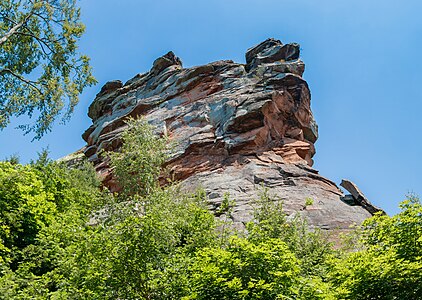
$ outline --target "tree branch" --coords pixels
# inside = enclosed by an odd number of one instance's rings
[[[23,26],[24,26],[33,13],[31,11],[24,19],[24,20],[18,23],[9,30],[4,36],[0,38],[0,46],[4,43],[14,34]]]
[[[17,35],[20,35],[32,37],[34,39],[39,43],[42,48],[43,51],[45,55],[49,56],[51,53],[55,53],[55,52],[47,42],[43,39],[39,37],[38,37],[32,33],[32,32],[28,30],[29,33],[23,32],[16,32]],[[47,51],[44,51],[43,45],[44,45],[52,52],[49,54],[45,52]]]
[[[51,23],[49,22],[51,21],[59,25],[63,28],[63,22],[67,20],[64,19],[60,20],[55,20],[57,19],[51,18],[50,20],[40,14],[36,13],[33,14],[43,20],[47,24]]]
[[[13,76],[23,82],[30,86],[34,89],[37,90],[40,95],[43,95],[43,92],[36,86],[36,82],[29,80],[18,74],[14,73],[11,69],[5,68],[4,69],[0,69],[0,76],[1,76],[7,73]]]
[[[27,28],[26,28],[29,33],[22,32],[18,32],[15,34],[27,36],[31,37],[37,41],[40,46],[41,49],[47,60],[48,59],[52,64],[53,62],[50,56],[57,53],[48,43],[45,39],[41,38],[38,37],[34,34]],[[77,69],[71,65],[65,60],[64,59],[63,63],[72,69]],[[48,48],[50,51],[50,53],[47,53],[47,52],[44,47],[44,46]]]

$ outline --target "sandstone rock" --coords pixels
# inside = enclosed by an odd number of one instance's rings
[[[283,45],[280,40],[277,40],[273,38],[270,38],[252,47],[247,50],[245,56],[247,65],[248,64],[250,64],[254,58],[258,56],[259,54],[267,49],[270,49],[276,46],[281,46]]]
[[[182,67],[182,63],[180,59],[174,55],[174,54],[171,50],[170,52],[154,61],[153,66],[150,72],[154,75],[157,75],[167,68],[174,65]]]
[[[83,165],[86,161],[86,157],[84,154],[85,147],[83,147],[83,148],[76,151],[75,152],[58,159],[57,161],[61,163],[63,163],[70,167],[75,168],[77,168]]]
[[[304,70],[304,64],[299,58],[299,44],[284,44],[274,39],[269,39],[247,51],[245,64],[228,61],[218,61],[202,66],[183,68],[180,60],[171,52],[156,60],[150,72],[137,75],[123,85],[116,82],[106,84],[90,106],[89,115],[94,123],[82,136],[88,144],[83,153],[94,163],[105,184],[113,191],[119,188],[109,169],[107,160],[102,160],[98,154],[101,150],[117,150],[121,144],[119,136],[125,127],[124,120],[131,116],[143,116],[161,132],[165,132],[177,144],[170,160],[166,164],[175,179],[180,180],[187,191],[203,187],[208,195],[211,209],[217,209],[225,193],[229,193],[236,203],[233,213],[235,224],[240,226],[251,219],[254,204],[262,187],[267,187],[274,198],[284,202],[284,208],[289,214],[300,213],[309,218],[311,225],[330,230],[345,229],[356,223],[360,223],[372,214],[366,206],[350,205],[341,198],[345,196],[334,183],[320,175],[312,167],[315,150],[314,144],[318,137],[318,128],[310,108],[311,96],[308,85],[301,76]],[[314,200],[311,206],[304,205],[308,197]]]
[[[102,95],[118,89],[122,87],[123,85],[121,81],[119,80],[114,80],[106,83],[101,89],[99,95]]]
[[[372,214],[378,213],[379,212],[382,214],[386,214],[383,210],[375,206],[371,203],[369,201],[356,185],[352,182],[348,180],[343,179],[340,185],[344,188],[349,192],[350,192],[353,199],[356,204],[361,206],[371,213]]]
[[[246,57],[247,69],[249,70],[260,65],[265,64],[274,63],[279,62],[275,65],[285,65],[284,63],[289,61],[298,60],[300,53],[300,46],[296,43],[283,45],[280,41],[271,38],[263,42],[258,45],[251,48],[246,52]]]
[[[112,95],[114,94],[113,92],[117,90],[123,86],[122,82],[119,80],[112,80],[114,81],[107,82],[101,89],[96,98],[97,100],[90,105],[88,112],[88,116],[92,118],[97,118],[102,115],[106,113],[106,109],[107,109],[112,100]],[[105,96],[107,97],[102,97]]]

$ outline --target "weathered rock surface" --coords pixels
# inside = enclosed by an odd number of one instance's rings
[[[318,174],[312,167],[315,151],[314,144],[318,137],[317,126],[310,108],[311,97],[308,85],[302,77],[305,64],[299,59],[300,49],[298,44],[284,44],[274,39],[269,39],[246,51],[246,64],[229,61],[218,61],[203,66],[183,68],[180,59],[170,52],[155,61],[150,72],[137,75],[124,84],[119,81],[107,82],[90,106],[88,115],[93,119],[93,125],[82,135],[87,143],[84,153],[93,162],[109,188],[114,190],[118,187],[113,180],[107,161],[102,161],[98,154],[102,150],[117,150],[121,143],[119,135],[125,127],[124,120],[130,116],[143,116],[157,128],[157,132],[165,132],[177,145],[172,157],[167,163],[175,179],[181,180],[185,189],[193,190],[200,186],[207,191],[211,208],[218,208],[226,192],[237,202],[233,214],[234,221],[239,225],[251,219],[252,207],[262,185],[268,188],[270,195],[283,201],[287,213],[299,212],[308,217],[311,224],[326,229],[347,229],[351,225],[361,222],[372,214],[364,206],[347,204],[343,199],[344,195],[334,183]],[[312,205],[305,206],[306,198],[314,200]]]
[[[344,179],[343,179],[339,186],[341,186],[346,190],[351,193],[351,195],[346,195],[346,197],[348,196],[352,196],[351,197],[353,201],[351,204],[362,206],[364,208],[369,212],[373,214],[377,213],[386,214],[383,210],[375,206],[371,203],[369,201],[366,197],[354,183],[348,180]]]

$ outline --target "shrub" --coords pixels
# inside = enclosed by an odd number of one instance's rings
[[[147,195],[156,189],[159,184],[158,180],[163,164],[168,157],[168,142],[166,137],[161,137],[154,133],[154,128],[143,119],[129,119],[127,122],[127,129],[121,134],[122,144],[121,149],[117,152],[108,152],[113,170],[117,180],[122,189],[121,194],[125,197],[133,195],[143,196]]]
[[[353,253],[345,253],[339,259],[335,261],[331,278],[338,291],[338,298],[351,299],[422,299],[422,206],[418,198],[411,195],[408,200],[401,203],[402,212],[392,217],[378,214],[364,222],[361,237],[362,250]]]

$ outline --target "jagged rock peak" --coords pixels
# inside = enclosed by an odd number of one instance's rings
[[[125,118],[142,116],[159,130],[165,131],[177,147],[166,165],[170,170],[174,179],[182,181],[184,189],[191,190],[201,186],[207,191],[211,207],[218,208],[225,193],[229,193],[237,202],[232,215],[235,223],[240,225],[251,219],[252,205],[262,184],[266,186],[274,197],[284,200],[284,209],[290,213],[300,213],[309,217],[311,225],[329,229],[347,229],[350,225],[361,222],[371,214],[361,206],[348,205],[341,190],[331,181],[319,175],[317,171],[311,168],[315,151],[314,144],[318,137],[318,129],[310,107],[311,95],[308,85],[302,77],[305,64],[299,59],[300,47],[295,43],[283,45],[278,39],[268,39],[246,51],[246,64],[238,63],[229,60],[213,62],[206,65],[184,68],[180,59],[170,52],[156,60],[149,72],[137,75],[124,84],[119,81],[107,82],[88,109],[93,123],[82,136],[87,143],[84,153],[95,165],[105,184],[113,191],[118,190],[118,184],[114,180],[106,159],[98,155],[103,150],[117,150],[121,145],[120,134],[125,128]],[[305,205],[306,199],[312,199],[313,204],[309,207]]]
[[[300,55],[300,48],[299,44],[295,43],[283,45],[281,41],[270,38],[259,44],[247,50],[246,55],[246,61],[248,69],[252,68],[264,63],[271,63],[280,62],[293,61],[298,59]]]
[[[182,61],[171,51],[166,54],[161,57],[160,57],[154,61],[153,66],[150,72],[151,73],[155,75],[157,75],[163,71],[164,70],[171,66],[182,67]]]
[[[123,85],[123,83],[119,80],[114,80],[106,83],[101,89],[98,95],[96,96],[100,96],[109,93],[122,87]]]

